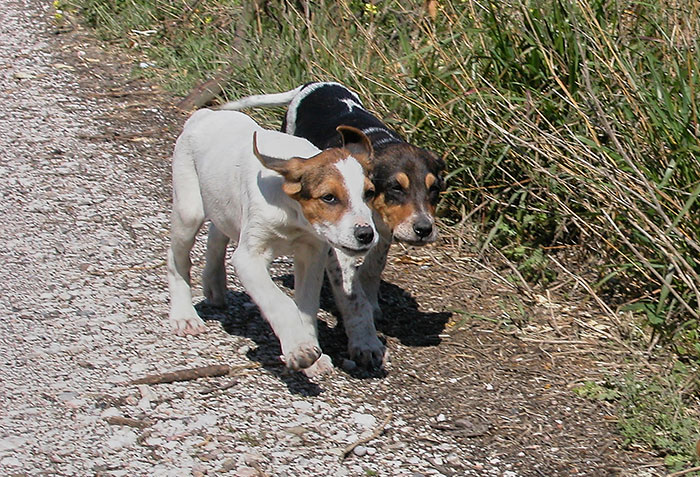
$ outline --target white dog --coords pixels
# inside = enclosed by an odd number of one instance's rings
[[[377,243],[378,237],[367,202],[373,198],[374,188],[367,175],[373,149],[368,139],[359,129],[339,126],[338,131],[343,137],[344,147],[328,149],[322,152],[305,139],[263,129],[245,114],[231,111],[199,110],[187,121],[175,147],[173,158],[173,208],[171,220],[171,245],[168,255],[168,278],[171,297],[170,323],[177,334],[197,334],[205,327],[192,304],[190,284],[190,252],[198,231],[206,219],[210,220],[203,283],[204,294],[213,305],[221,306],[225,303],[226,282],[225,259],[226,247],[230,239],[239,242],[231,260],[239,279],[279,339],[285,363],[291,369],[305,371],[309,376],[330,371],[332,367],[329,357],[322,354],[318,343],[316,321],[326,257],[331,247],[341,256],[361,256]],[[283,254],[294,255],[295,290],[293,301],[275,285],[267,269],[272,259]],[[265,154],[258,152],[257,142]]]

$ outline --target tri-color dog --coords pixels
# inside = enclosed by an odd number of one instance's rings
[[[367,177],[373,148],[367,137],[360,131],[351,127],[339,127],[337,133],[342,147],[320,150],[305,139],[262,128],[244,114],[231,111],[199,110],[191,116],[177,140],[173,157],[173,207],[171,219],[171,245],[168,253],[167,268],[171,298],[170,323],[177,334],[197,334],[205,327],[192,304],[190,282],[190,252],[198,231],[206,219],[210,221],[203,281],[204,294],[213,305],[224,306],[226,289],[225,256],[230,239],[239,242],[231,260],[240,281],[279,339],[284,361],[289,368],[304,371],[311,376],[332,370],[329,356],[321,353],[317,336],[316,321],[324,268],[329,249],[340,257],[357,257],[365,254],[377,243],[378,237],[368,202],[374,197],[374,187]],[[280,254],[294,255],[294,301],[275,285],[267,269],[271,261]]]
[[[350,356],[362,365],[378,367],[383,364],[385,349],[376,332],[373,317],[382,314],[378,302],[378,291],[390,244],[394,240],[413,245],[423,245],[436,240],[437,232],[434,222],[434,212],[443,184],[444,161],[431,152],[408,143],[363,107],[359,97],[341,84],[330,82],[319,82],[303,85],[283,93],[252,96],[225,104],[220,108],[233,110],[261,106],[288,106],[282,127],[283,132],[305,138],[321,149],[341,145],[335,129],[341,125],[352,126],[362,131],[370,140],[374,149],[373,167],[371,177],[376,189],[376,195],[372,203],[375,214],[375,223],[381,235],[378,245],[371,250],[358,270],[354,260],[347,257],[337,256],[328,261],[327,271],[344,323],[349,340]],[[360,275],[361,287],[354,286],[356,274]]]

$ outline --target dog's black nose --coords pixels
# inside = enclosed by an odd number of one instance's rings
[[[371,226],[367,225],[360,226],[356,226],[354,232],[355,237],[358,241],[360,243],[364,245],[371,243],[374,237],[374,232]]]
[[[413,224],[413,229],[417,236],[421,238],[425,238],[431,234],[433,229],[433,225],[431,221],[426,218],[422,218],[418,220]]]

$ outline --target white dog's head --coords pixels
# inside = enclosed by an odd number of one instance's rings
[[[339,126],[338,131],[342,135],[344,146],[340,148],[329,148],[308,159],[293,157],[289,159],[274,158],[261,154],[257,147],[257,135],[253,135],[253,147],[255,155],[266,168],[276,171],[284,177],[283,191],[300,204],[303,214],[317,234],[329,242],[332,247],[338,248],[350,254],[364,254],[377,243],[378,235],[372,219],[372,213],[368,204],[374,197],[374,187],[368,176],[370,171],[373,149],[369,140],[360,130],[347,126]]]

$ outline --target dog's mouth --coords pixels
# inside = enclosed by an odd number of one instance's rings
[[[340,245],[342,246],[338,246],[338,248],[348,255],[351,256],[357,256],[366,254],[369,250],[370,250],[371,246],[367,246],[360,248],[353,248]]]
[[[434,242],[437,238],[434,236],[430,236],[422,238],[407,238],[395,235],[393,236],[394,240],[401,243],[412,246],[423,246],[430,243]]]

